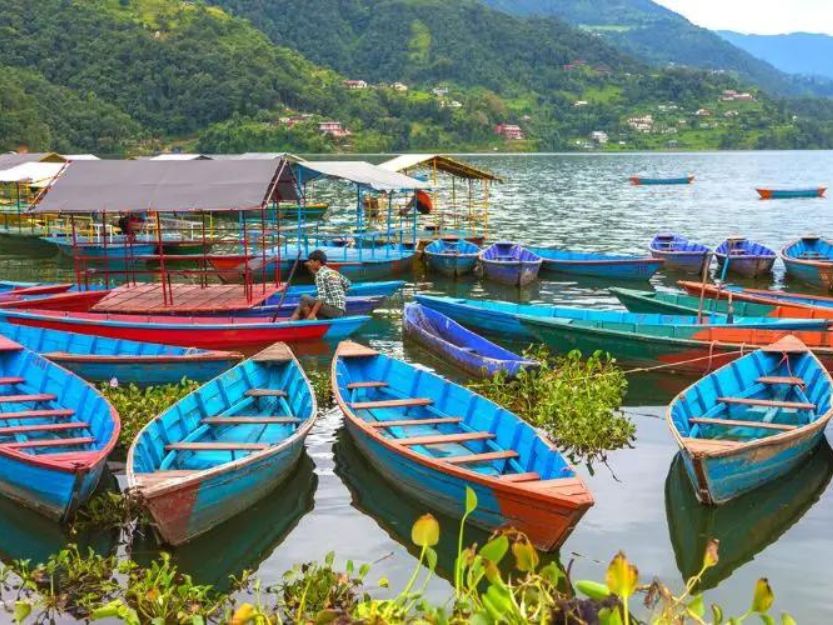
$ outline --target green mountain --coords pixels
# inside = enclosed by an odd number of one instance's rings
[[[555,16],[586,30],[597,33],[618,48],[643,60],[657,65],[674,64],[710,69],[736,72],[741,79],[751,82],[773,94],[786,95],[814,94],[828,96],[833,94],[833,83],[805,79],[788,75],[767,62],[767,57],[752,54],[728,41],[712,31],[696,26],[680,15],[649,0],[482,0],[485,4],[513,15],[532,16]]]
[[[718,35],[733,45],[771,64],[780,70],[788,73],[809,76],[819,76],[833,80],[833,36],[808,33],[795,33],[775,35],[765,35],[745,34],[729,31],[717,31]]]

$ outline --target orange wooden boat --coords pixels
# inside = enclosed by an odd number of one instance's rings
[[[706,298],[728,300],[731,295],[732,301],[743,301],[772,307],[772,311],[768,316],[772,317],[804,319],[833,319],[833,298],[823,298],[819,296],[806,296],[790,294],[784,292],[734,287],[725,287],[719,288],[713,284],[703,284],[699,282],[681,280],[676,283],[691,295],[698,296],[703,293]]]

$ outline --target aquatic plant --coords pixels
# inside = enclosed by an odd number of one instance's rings
[[[78,510],[70,526],[73,532],[79,532],[91,529],[109,529],[120,528],[127,529],[144,519],[144,512],[138,500],[134,497],[124,493],[112,491],[107,491],[95,495]]]
[[[522,371],[516,378],[510,379],[501,372],[492,378],[469,384],[470,388],[512,411],[544,431],[572,461],[586,463],[591,470],[594,462],[605,462],[608,452],[630,446],[634,440],[636,428],[632,421],[622,413],[621,408],[627,389],[625,375],[608,354],[597,352],[584,359],[579,351],[573,351],[563,356],[553,357],[544,346],[525,350],[524,357],[541,363],[539,367]]]
[[[326,410],[333,407],[335,404],[334,396],[332,390],[330,375],[329,371],[317,368],[307,367],[305,372],[311,384],[316,397],[319,409]]]

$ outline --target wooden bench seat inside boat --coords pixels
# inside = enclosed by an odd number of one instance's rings
[[[424,436],[420,436],[397,439],[392,439],[398,443],[405,446],[428,445],[432,445],[467,442],[474,441],[490,440],[495,438],[494,434],[487,432],[461,432],[463,433],[443,434]]]
[[[188,470],[164,470],[151,473],[138,473],[134,475],[138,486],[150,487],[165,481],[189,476],[199,472],[198,471]]]
[[[520,455],[516,451],[510,450],[497,451],[442,458],[442,461],[451,464],[471,464],[483,462],[488,462],[496,460],[504,460],[516,458]]]
[[[684,438],[682,440],[688,450],[693,454],[698,455],[708,454],[735,449],[744,444],[736,441]]]
[[[287,395],[286,391],[277,389],[250,389],[245,391],[244,395],[248,397],[286,397]]]
[[[88,429],[90,424],[83,422],[67,422],[69,423],[46,424],[42,424],[23,426],[0,427],[0,436],[7,435],[23,434],[41,432],[57,432],[78,429]]]
[[[806,383],[804,379],[798,377],[788,376],[762,376],[757,379],[757,382],[761,384],[772,385],[784,384],[791,385],[806,386]]]
[[[414,426],[429,425],[452,424],[460,423],[464,420],[458,417],[436,417],[438,418],[409,419],[372,422],[367,423],[370,427],[377,428],[405,427]]]
[[[44,447],[59,447],[89,444],[95,442],[95,438],[91,437],[80,437],[76,438],[51,439],[37,440],[31,440],[23,442],[5,443],[0,445],[2,447],[17,449],[22,449]]]
[[[75,414],[74,409],[44,409],[42,410],[29,410],[12,412],[0,413],[0,421],[47,418],[69,418]]]
[[[788,408],[800,410],[816,410],[816,404],[805,402],[795,402],[750,398],[718,397],[716,401],[728,404],[754,406],[759,406],[775,408]]]
[[[515,483],[535,481],[540,480],[540,475],[536,472],[526,472],[524,473],[520,473],[506,474],[499,476],[500,481]]]
[[[689,422],[700,425],[712,425],[730,427],[742,427],[786,431],[797,429],[798,426],[785,424],[772,423],[764,421],[750,420],[738,420],[700,417],[689,419]]]
[[[24,378],[20,377],[8,376],[10,377],[0,377],[0,385],[12,385],[19,384],[24,382]]]
[[[262,443],[226,442],[182,442],[165,445],[165,450],[170,451],[257,451],[267,449],[270,445]]]
[[[391,408],[408,407],[427,406],[432,404],[433,400],[429,398],[406,398],[404,399],[393,399],[387,400],[371,401],[352,403],[351,407],[356,410],[367,410],[379,408]]]
[[[0,403],[38,402],[51,401],[55,400],[56,398],[55,394],[43,393],[37,393],[33,394],[7,395],[0,395]]]
[[[375,388],[384,388],[388,386],[388,382],[376,381],[365,381],[363,382],[356,382],[347,384],[347,389],[349,390],[362,389],[366,388],[370,389]]]
[[[202,423],[209,425],[262,425],[285,424],[300,424],[302,420],[295,417],[258,417],[254,416],[250,417],[240,416],[242,417],[211,417],[203,419]]]

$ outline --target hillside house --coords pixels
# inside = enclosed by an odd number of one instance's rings
[[[607,133],[603,131],[594,131],[590,133],[590,138],[595,144],[600,145],[604,145],[608,143],[609,137]]]
[[[573,106],[577,108],[587,106],[589,105],[589,102],[585,100],[579,100],[575,101]]]
[[[401,82],[395,82],[392,84],[392,88],[394,91],[401,92],[407,92],[409,88],[407,85]]]
[[[463,104],[456,100],[443,100],[439,103],[441,108],[446,108],[457,109],[462,108]]]
[[[518,125],[501,123],[497,125],[494,130],[495,134],[502,136],[509,140],[523,140],[525,137],[522,129]]]
[[[349,131],[342,126],[341,122],[335,121],[326,121],[319,124],[319,131],[334,138],[342,138],[352,135]]]
[[[642,116],[632,117],[626,120],[627,125],[633,130],[644,133],[649,133],[653,130],[654,120],[651,114]]]
[[[362,90],[368,88],[368,83],[363,80],[348,80],[343,81],[344,86],[348,89],[353,90]]]
[[[432,94],[436,96],[437,97],[444,97],[448,95],[449,91],[449,89],[445,87],[436,87],[432,89]]]
[[[755,100],[754,96],[750,93],[746,92],[738,92],[734,90],[724,90],[720,100],[730,102],[747,102]]]
[[[712,115],[712,113],[709,109],[703,108],[696,110],[695,115],[699,117],[708,117]]]

